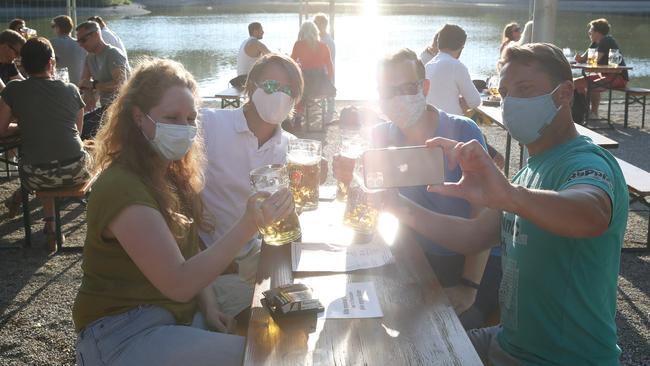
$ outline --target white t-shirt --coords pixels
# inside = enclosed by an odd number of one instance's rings
[[[248,74],[259,57],[251,57],[245,52],[245,48],[248,43],[252,40],[257,39],[253,37],[250,37],[242,43],[238,52],[237,61],[237,75],[246,75]]]
[[[229,230],[245,212],[247,201],[252,193],[249,175],[250,171],[261,166],[272,164],[285,164],[288,142],[296,137],[278,127],[276,133],[262,146],[258,148],[258,139],[249,129],[242,108],[234,109],[205,109],[200,110],[200,126],[205,143],[205,149],[207,161],[205,172],[205,187],[201,193],[205,209],[214,216],[216,225],[214,232],[198,232],[205,245],[211,245]],[[253,246],[261,244],[258,239],[254,238],[240,251],[239,256],[243,256],[250,251]]]
[[[121,50],[124,55],[127,59],[128,60],[127,52],[123,43],[119,36],[107,27],[106,27],[101,30],[102,37],[105,42]]]
[[[450,114],[463,115],[464,111],[461,108],[459,102],[459,96],[463,96],[469,108],[474,108],[480,105],[481,101],[480,94],[472,82],[470,75],[466,66],[457,59],[445,52],[440,51],[425,67],[425,71],[426,79],[430,80],[430,88],[426,99],[427,103]]]

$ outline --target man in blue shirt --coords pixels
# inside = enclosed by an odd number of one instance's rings
[[[430,80],[425,79],[425,68],[412,50],[403,49],[381,60],[379,65],[378,88],[381,109],[390,122],[378,125],[373,130],[371,143],[373,147],[406,146],[422,145],[427,138],[440,137],[462,141],[478,141],[485,148],[483,136],[477,125],[468,118],[446,113],[426,104],[426,95],[429,90]],[[487,250],[480,253],[467,256],[446,249],[420,234],[416,228],[416,236],[441,284],[445,289],[458,314],[462,314],[474,303],[489,253]],[[474,217],[480,209],[461,198],[448,197],[439,194],[427,192],[426,186],[401,188],[399,192],[402,196],[424,208],[438,213],[466,218]],[[335,177],[344,182],[351,181],[353,162],[337,156],[333,164]],[[472,317],[474,324],[463,323],[467,327],[480,326],[483,320],[496,305],[496,281],[490,289],[482,289],[485,293],[492,292],[492,308],[480,309],[484,316]],[[449,182],[457,182],[462,175],[460,168],[445,169],[445,179]]]

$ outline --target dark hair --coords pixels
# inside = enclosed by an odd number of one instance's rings
[[[424,66],[421,61],[415,53],[415,52],[407,48],[403,48],[403,49],[387,55],[382,58],[379,62],[378,70],[381,72],[388,67],[392,67],[398,64],[406,62],[411,62],[414,66],[418,79],[421,80],[425,79],[425,70]]]
[[[93,21],[87,21],[80,24],[76,27],[76,31],[82,30],[95,31],[99,32],[101,29],[100,25],[97,22]]]
[[[248,31],[250,36],[253,36],[253,32],[262,28],[262,27],[261,23],[257,22],[253,22],[248,25]]]
[[[26,41],[21,34],[13,30],[5,30],[0,33],[0,44],[7,44],[11,46],[23,46]]]
[[[499,66],[502,67],[506,64],[510,63],[529,64],[535,63],[537,67],[551,77],[553,81],[559,83],[568,80],[573,80],[571,69],[570,65],[563,53],[561,49],[549,43],[531,43],[523,45],[510,47],[505,49],[499,62]]]
[[[54,58],[54,52],[50,42],[45,37],[36,37],[28,40],[21,49],[20,53],[22,65],[28,75],[32,75],[44,72],[50,59]]]
[[[74,26],[73,27],[73,22],[71,18],[69,16],[65,15],[61,15],[54,17],[52,20],[53,25],[59,28],[59,29],[62,33],[69,34],[72,30]]]
[[[589,24],[590,27],[593,27],[594,30],[602,34],[602,35],[606,35],[608,34],[610,30],[610,26],[608,21],[604,18],[599,18],[601,19],[592,20]]]
[[[20,31],[20,29],[26,25],[26,21],[22,19],[18,18],[11,20],[8,26],[8,29],[16,31]]]
[[[102,28],[106,27],[106,22],[99,16],[92,16],[88,18],[87,21],[93,21],[95,22]]]
[[[462,48],[465,44],[467,38],[467,34],[460,26],[451,24],[446,24],[439,30],[438,43],[438,48],[441,49],[456,50]]]

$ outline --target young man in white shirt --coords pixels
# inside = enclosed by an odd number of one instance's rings
[[[427,97],[427,103],[448,113],[459,115],[463,115],[465,110],[477,107],[481,102],[480,94],[474,85],[466,66],[458,60],[464,47],[467,37],[466,33],[459,25],[445,24],[438,32],[438,43],[439,52],[425,67],[426,79],[430,81],[429,91]]]
[[[261,57],[250,71],[246,87],[248,102],[238,109],[202,109],[200,119],[207,160],[205,171],[205,187],[201,194],[207,213],[214,219],[215,229],[211,232],[200,231],[199,235],[204,244],[212,243],[225,234],[241,214],[245,211],[247,199],[251,194],[249,171],[265,165],[285,163],[289,140],[297,138],[282,129],[280,125],[287,117],[302,96],[304,84],[299,66],[289,57],[278,54],[268,54]],[[250,305],[261,244],[261,239],[255,235],[234,260],[237,274],[220,276],[213,284],[222,312],[232,318]],[[327,164],[321,167],[321,176],[327,176]]]

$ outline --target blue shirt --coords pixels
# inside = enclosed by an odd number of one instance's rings
[[[427,209],[441,214],[469,218],[471,213],[471,205],[466,200],[428,192],[425,186],[399,188],[400,194]],[[435,137],[441,137],[455,140],[461,142],[467,142],[474,139],[478,141],[485,147],[486,145],[481,130],[472,120],[468,118],[439,111],[439,121],[437,129],[429,134],[422,137],[422,142]],[[390,121],[376,126],[373,131],[373,147],[377,148],[406,146],[405,137],[397,126]],[[419,243],[426,253],[438,255],[453,255],[457,254],[425,238],[419,234],[415,233]],[[461,168],[448,169],[445,158],[445,182],[458,182],[462,176]]]

